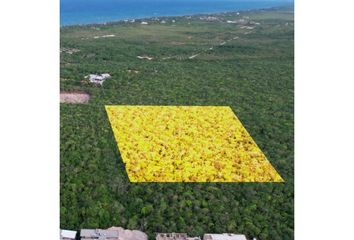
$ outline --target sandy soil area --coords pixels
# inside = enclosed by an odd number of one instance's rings
[[[90,95],[86,93],[82,92],[61,92],[60,95],[60,103],[71,103],[75,104],[82,103],[88,103],[89,99],[90,99]]]

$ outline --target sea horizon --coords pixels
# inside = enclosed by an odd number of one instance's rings
[[[139,19],[144,19],[158,17],[176,17],[189,15],[208,14],[212,14],[263,9],[268,9],[278,7],[284,7],[293,6],[294,1],[282,0],[264,0],[262,1],[256,0],[173,0],[60,0],[60,27],[69,26],[80,25],[101,24],[126,20]]]

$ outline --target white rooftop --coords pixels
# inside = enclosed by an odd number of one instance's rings
[[[76,233],[76,231],[68,230],[61,230],[60,233],[61,237],[64,238],[75,239],[77,231]]]
[[[225,233],[221,234],[205,234],[203,240],[247,240],[245,236],[246,235],[240,234],[234,234]]]

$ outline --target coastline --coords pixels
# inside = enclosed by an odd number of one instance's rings
[[[132,23],[140,23],[144,21],[152,21],[167,20],[171,18],[183,18],[190,17],[192,18],[208,16],[219,16],[229,14],[234,14],[238,13],[241,14],[257,12],[262,11],[284,10],[289,9],[294,10],[294,2],[291,3],[293,4],[289,4],[281,6],[265,8],[249,9],[238,10],[217,12],[201,13],[190,14],[176,15],[169,15],[155,16],[136,18],[119,19],[111,21],[104,22],[88,23],[76,24],[60,25],[60,29],[66,28],[85,27],[89,27],[109,25],[123,24]]]

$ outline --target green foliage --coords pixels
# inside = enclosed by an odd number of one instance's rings
[[[79,105],[61,104],[60,183],[60,223],[62,228],[74,229],[119,226],[134,229],[143,229],[152,239],[156,232],[186,232],[191,235],[200,235],[207,232],[228,232],[243,233],[261,240],[273,239],[293,239],[293,182],[294,127],[293,44],[293,11],[274,10],[249,12],[240,15],[230,14],[222,17],[232,20],[246,16],[260,24],[251,34],[245,35],[238,25],[203,21],[196,17],[191,19],[177,18],[175,24],[152,23],[148,25],[118,23],[106,25],[65,27],[61,29],[61,48],[80,48],[80,52],[69,54],[61,52],[61,90],[81,90],[92,94],[89,104]],[[243,183],[220,184],[216,183],[172,184],[145,183],[133,184],[129,182],[104,109],[106,104],[183,105],[228,105],[232,108],[273,165],[285,180],[284,184],[261,183],[257,184]],[[113,76],[100,87],[80,83],[86,75],[97,72],[108,72]],[[193,59],[187,57],[212,46],[215,50],[204,53]],[[237,35],[241,37],[222,46],[216,44]],[[137,55],[146,55],[156,57],[151,61],[137,59]],[[96,39],[92,37],[115,33],[116,37]],[[162,60],[163,57],[176,55],[181,57]],[[135,70],[139,73],[132,73],[127,70]]]

